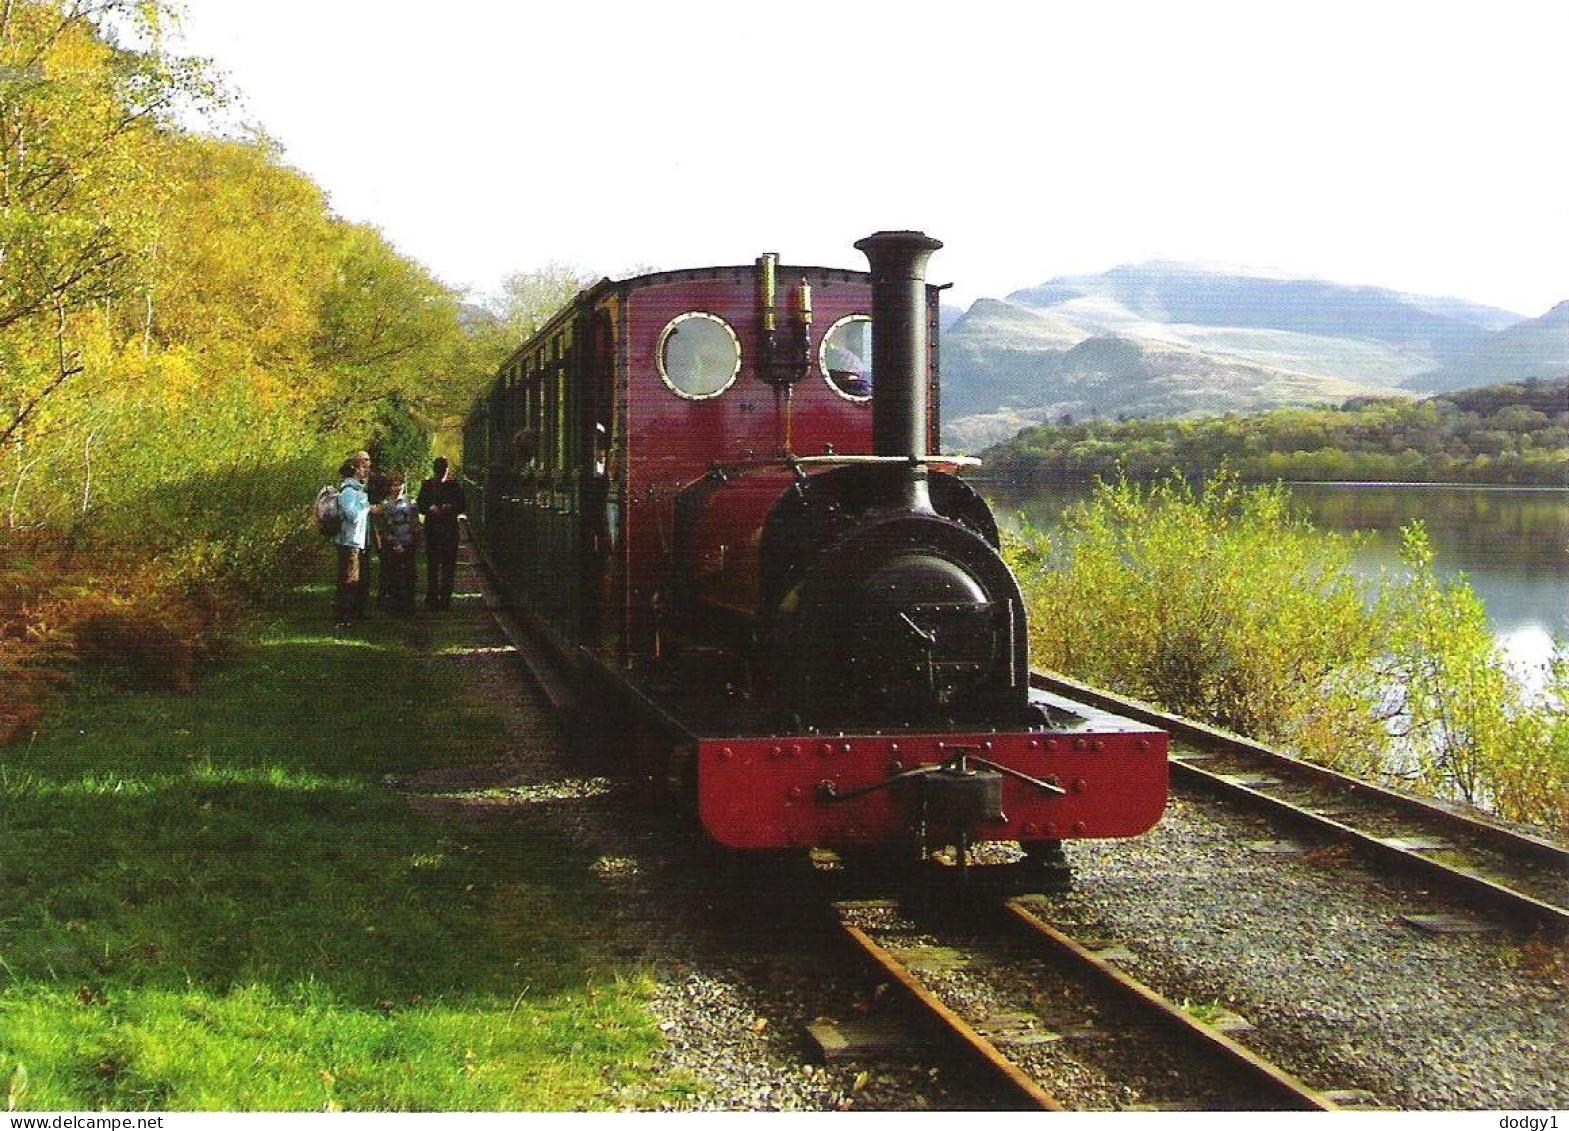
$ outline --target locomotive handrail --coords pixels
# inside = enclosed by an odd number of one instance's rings
[[[830,454],[813,456],[791,456],[788,461],[793,464],[870,464],[917,465],[948,464],[958,466],[981,466],[982,461],[979,457],[958,455],[927,455],[921,456],[854,454]]]

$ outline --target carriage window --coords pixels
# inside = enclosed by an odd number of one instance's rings
[[[719,395],[733,383],[740,370],[741,354],[739,341],[730,326],[720,318],[707,313],[691,312],[673,319],[663,330],[658,356],[660,374],[668,386],[679,395],[692,399],[706,399]]]
[[[864,403],[872,394],[872,321],[867,315],[851,315],[837,321],[823,337],[820,353],[820,367],[831,388],[848,399]]]

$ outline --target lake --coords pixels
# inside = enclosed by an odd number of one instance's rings
[[[1289,489],[1318,527],[1341,533],[1363,532],[1368,537],[1355,562],[1369,577],[1398,564],[1401,527],[1417,519],[1425,522],[1438,570],[1445,576],[1463,573],[1485,606],[1492,629],[1512,661],[1526,669],[1540,669],[1552,655],[1555,640],[1569,644],[1569,489],[1524,489],[1434,485],[1374,484],[1292,484]],[[1005,525],[1022,514],[1034,526],[1050,530],[1065,506],[1086,496],[1089,489],[1068,489],[1019,495],[997,484],[979,484]]]

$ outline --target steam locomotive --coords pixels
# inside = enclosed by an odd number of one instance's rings
[[[1159,820],[1167,797],[1167,736],[1160,731],[1030,688],[1025,607],[987,504],[957,473],[979,461],[938,452],[938,290],[924,281],[927,259],[941,244],[919,232],[880,232],[858,242],[871,271],[785,266],[770,252],[751,264],[654,273],[589,287],[511,356],[465,427],[464,471],[472,483],[470,527],[510,606],[544,639],[575,682],[584,719],[608,729],[616,752],[689,806],[711,839],[732,849],[886,849],[925,855],[935,848],[1009,840],[1042,857],[1068,838],[1137,836]]]

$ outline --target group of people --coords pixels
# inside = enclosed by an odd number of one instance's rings
[[[418,549],[423,543],[426,561],[426,608],[434,611],[451,607],[459,534],[459,518],[466,512],[467,502],[462,483],[450,474],[449,461],[441,456],[433,461],[433,476],[423,481],[413,502],[408,498],[406,481],[401,474],[375,475],[371,456],[362,450],[342,465],[338,504],[342,521],[335,539],[337,552],[337,581],[333,615],[338,628],[345,628],[366,617],[370,603],[372,549],[380,559],[378,601],[394,615],[413,616],[415,609]]]

